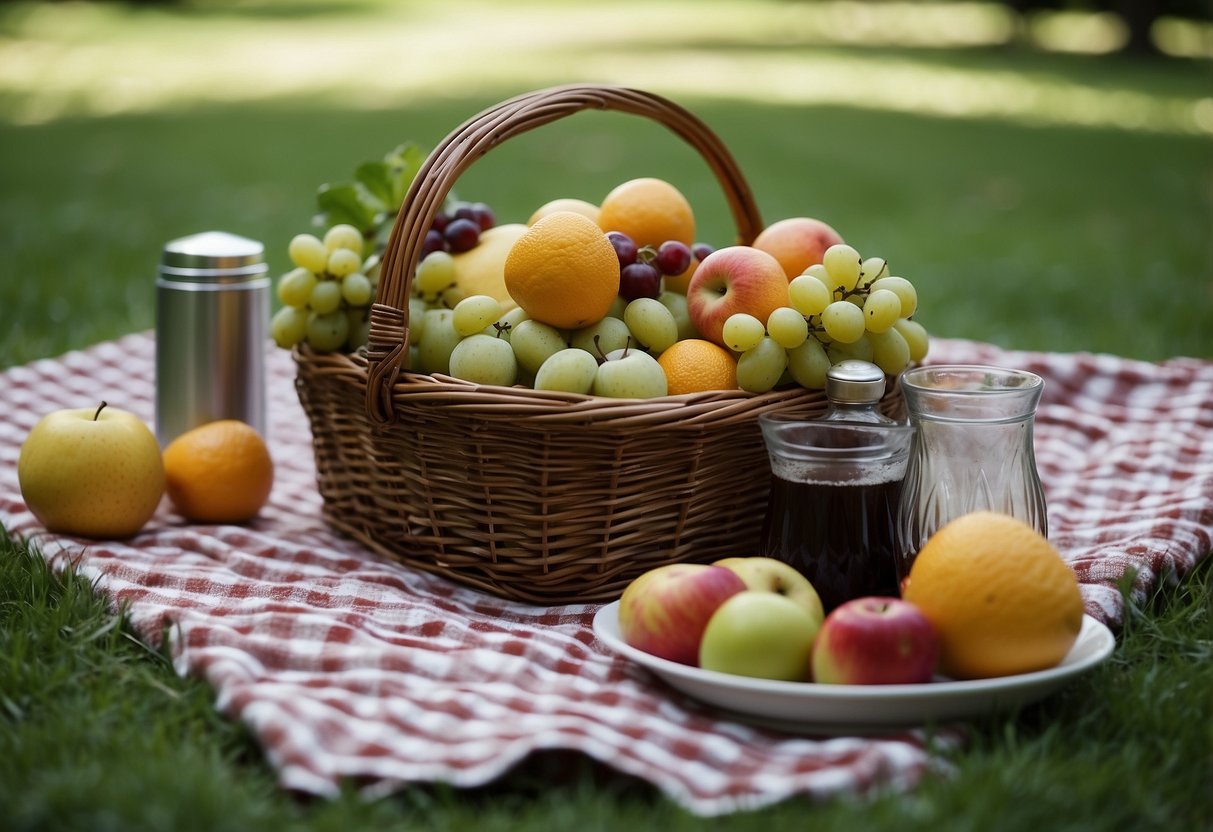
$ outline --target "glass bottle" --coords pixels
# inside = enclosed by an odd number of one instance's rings
[[[763,553],[792,565],[812,582],[827,612],[849,599],[869,595],[897,595],[897,511],[913,430],[909,425],[852,423],[821,420],[803,420],[765,413],[758,418],[772,468],[771,490],[763,535]]]
[[[1044,385],[1042,377],[1026,371],[983,366],[941,365],[911,369],[902,374],[900,382],[911,424],[916,428],[898,510],[899,540],[898,577],[903,583],[915,556],[933,533],[954,518],[979,510],[989,510],[1013,516],[1047,536],[1046,503],[1034,456],[1033,431],[1035,413]]]
[[[856,359],[847,359],[831,366],[827,372],[825,392],[829,402],[827,413],[820,419],[827,421],[839,421],[875,424],[896,424],[893,420],[878,411],[877,406],[884,394],[886,384],[885,373],[876,364]]]

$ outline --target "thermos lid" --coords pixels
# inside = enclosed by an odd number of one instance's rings
[[[163,276],[196,281],[224,281],[261,276],[268,270],[264,261],[264,245],[260,242],[221,231],[208,231],[172,240],[164,246],[159,270]]]
[[[855,359],[847,359],[831,366],[827,373],[826,386],[826,393],[829,400],[849,404],[865,404],[878,402],[885,392],[885,374],[878,366],[869,362]]]

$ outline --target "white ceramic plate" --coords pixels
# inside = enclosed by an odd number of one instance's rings
[[[700,669],[659,658],[627,645],[619,634],[617,601],[600,608],[593,621],[594,634],[613,651],[647,668],[674,688],[704,702],[760,722],[798,731],[829,733],[871,733],[981,716],[1039,701],[1108,657],[1116,644],[1109,628],[1086,614],[1075,645],[1058,667],[1007,677],[969,681],[940,680],[925,684],[867,686],[859,685],[832,685],[762,680]]]

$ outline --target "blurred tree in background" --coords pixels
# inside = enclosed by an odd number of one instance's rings
[[[1030,44],[1030,18],[1038,13],[1072,12],[1115,16],[1124,28],[1124,40],[1119,51],[1135,56],[1160,57],[1164,55],[1154,35],[1155,24],[1163,18],[1176,18],[1205,23],[1213,22],[1213,0],[989,0],[989,5],[1000,5],[1012,12],[1017,22],[1014,39],[1021,44]],[[83,0],[87,2],[105,2],[130,6],[188,6],[208,4],[214,0]],[[885,2],[913,2],[917,0],[855,0],[875,5]],[[0,4],[29,4],[30,0],[0,0]],[[80,2],[81,0],[41,0],[44,2]],[[817,2],[821,0],[792,0],[800,2]],[[281,6],[291,7],[289,2],[281,2]],[[934,4],[940,0],[923,0]]]
[[[1213,0],[990,0],[1012,10],[1020,20],[1019,41],[1027,41],[1027,20],[1034,12],[1053,12],[1102,13],[1115,15],[1125,27],[1126,38],[1121,48],[1122,52],[1143,56],[1159,56],[1163,54],[1153,36],[1154,24],[1163,17],[1172,17],[1205,22],[1213,21]],[[201,0],[89,0],[93,2],[120,3],[131,6],[149,5],[174,6],[188,6]],[[0,4],[24,2],[29,0],[0,0]],[[43,2],[79,2],[79,0],[43,0]],[[886,0],[859,0],[863,2],[880,3]],[[817,2],[817,0],[801,0],[801,2]]]
[[[1112,13],[1119,17],[1126,29],[1127,37],[1122,51],[1138,55],[1160,55],[1160,51],[1152,35],[1153,26],[1161,17],[1168,16],[1200,20],[1213,20],[1213,2],[1209,0],[1003,0],[1004,5],[1010,7],[1022,17],[1039,10],[1065,10]]]

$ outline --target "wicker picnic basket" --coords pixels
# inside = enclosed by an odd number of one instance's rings
[[[297,391],[312,428],[320,489],[327,523],[387,557],[511,599],[546,604],[613,601],[633,577],[657,565],[757,553],[771,474],[756,418],[769,411],[814,418],[825,411],[824,394],[796,387],[759,394],[729,391],[629,400],[479,385],[446,376],[408,371],[408,296],[424,235],[459,175],[489,150],[509,138],[585,109],[611,110],[647,117],[667,127],[697,150],[719,181],[735,221],[738,243],[749,244],[763,227],[755,201],[732,156],[706,125],[682,107],[648,92],[602,85],[569,85],[523,94],[481,112],[450,133],[428,157],[405,198],[387,244],[367,347],[354,354],[323,354],[297,346]],[[883,405],[894,410],[893,391]]]

